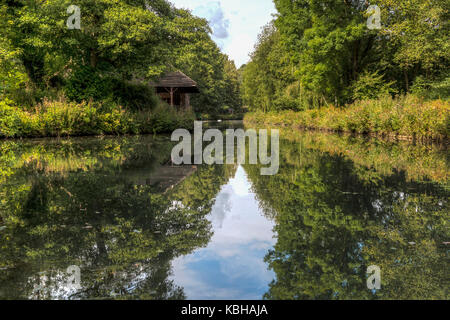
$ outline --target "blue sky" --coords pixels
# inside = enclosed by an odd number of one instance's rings
[[[213,1],[209,0],[170,0],[176,7],[189,9],[197,16],[208,19],[213,30],[212,36],[223,52],[229,55],[232,60],[234,60],[238,68],[249,60],[249,55],[253,50],[258,35],[262,27],[273,19],[272,15],[276,12],[274,5],[272,0],[217,0]]]
[[[217,196],[209,218],[213,226],[214,233],[207,247],[197,250],[190,255],[179,257],[172,262],[173,272],[171,279],[179,286],[183,287],[188,300],[261,300],[263,296],[269,289],[269,284],[276,276],[270,269],[263,259],[276,243],[274,228],[275,223],[264,217],[255,194],[251,190],[251,184],[243,168],[239,167],[234,178],[223,188]]]

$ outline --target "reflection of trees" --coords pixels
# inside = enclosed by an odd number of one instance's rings
[[[257,166],[245,166],[263,208],[274,214],[278,239],[273,251],[268,253],[266,260],[277,275],[264,298],[270,299],[364,299],[381,298],[385,299],[448,298],[446,279],[447,258],[444,243],[449,234],[445,227],[449,217],[448,190],[439,183],[421,182],[408,179],[400,172],[384,175],[337,155],[321,152],[300,138],[295,143],[282,140],[280,146],[281,154],[279,175],[262,177]],[[366,270],[369,265],[379,265],[382,270],[382,289],[374,294],[366,288]]]
[[[225,165],[211,166],[206,165],[198,167],[199,169],[172,192],[171,198],[177,201],[181,201],[185,206],[196,209],[198,211],[206,214],[211,212],[212,207],[216,201],[216,196],[220,190],[221,186],[225,184],[235,175],[237,167],[234,165]],[[208,201],[204,202],[206,198]]]
[[[183,299],[184,291],[168,279],[171,272],[171,262],[175,257],[189,253],[196,248],[207,245],[211,235],[210,224],[205,217],[217,192],[226,179],[223,166],[202,168],[178,187],[177,195],[160,193],[150,186],[138,186],[128,179],[126,173],[127,168],[154,168],[154,163],[165,161],[171,149],[138,141],[122,139],[117,143],[111,140],[107,146],[101,141],[82,147],[83,143],[62,152],[57,147],[45,149],[33,146],[23,151],[17,144],[9,156],[13,169],[0,187],[1,202],[0,217],[7,228],[0,232],[0,298],[56,298],[60,297],[83,298],[104,298]],[[61,292],[66,279],[60,277],[71,264],[80,266],[82,274],[82,289],[75,292]],[[47,279],[44,290],[37,296],[33,294],[33,289],[41,280],[44,275]],[[197,185],[196,176],[202,181],[203,185]],[[182,189],[189,190],[189,194],[183,196]]]

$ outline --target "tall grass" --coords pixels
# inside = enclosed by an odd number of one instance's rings
[[[387,136],[398,136],[439,139],[448,139],[450,135],[450,102],[441,100],[425,101],[411,95],[396,98],[386,97],[374,100],[359,101],[344,108],[337,108],[332,106],[298,112],[291,111],[273,112],[268,113],[258,112],[247,114],[243,120],[247,123],[281,125],[293,126],[305,128],[330,130],[340,132],[349,132]]]
[[[45,100],[31,111],[25,111],[13,105],[11,101],[6,100],[0,101],[0,138],[30,137],[78,136],[97,135],[107,135],[153,133],[167,133],[179,128],[193,128],[194,114],[190,111],[178,111],[171,107],[161,105],[150,111],[141,111],[131,112],[114,103],[104,103],[84,102],[78,103],[61,100],[55,101]]]

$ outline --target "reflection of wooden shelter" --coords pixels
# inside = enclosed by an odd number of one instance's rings
[[[145,168],[130,170],[126,170],[126,176],[128,180],[132,181],[133,184],[138,185],[147,185],[156,187],[161,191],[165,192],[173,188],[182,182],[191,175],[197,170],[197,166],[177,166],[165,165],[154,169],[149,172],[149,169]]]
[[[179,106],[185,108],[190,108],[190,93],[198,93],[197,83],[183,73],[179,71],[169,73],[164,76],[156,83],[151,83],[152,86],[155,87],[157,93],[162,100],[166,101],[169,105],[174,106]]]
[[[187,178],[193,174],[197,170],[197,166],[163,166],[158,169],[146,180],[146,184],[157,186],[162,190],[168,191],[183,182]]]

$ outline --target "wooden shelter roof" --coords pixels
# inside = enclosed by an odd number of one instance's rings
[[[154,82],[150,83],[152,87],[159,88],[185,88],[193,91],[194,92],[198,91],[196,82],[180,71],[175,71],[177,72],[172,72],[168,73],[161,78],[160,78],[158,82]]]

